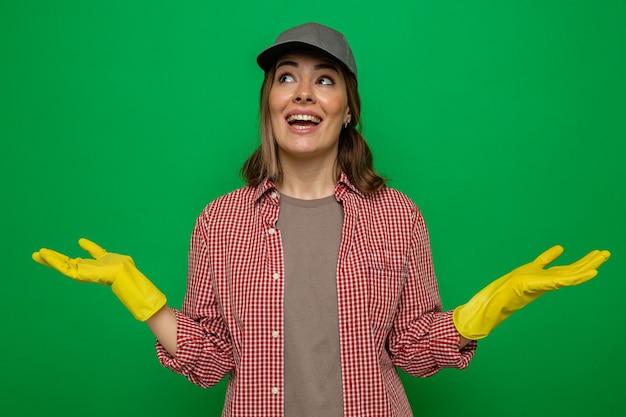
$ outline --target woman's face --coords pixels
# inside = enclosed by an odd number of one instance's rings
[[[278,157],[284,162],[285,158],[298,159],[305,158],[310,160],[319,159],[334,162],[337,156],[339,135],[343,125],[350,117],[345,80],[337,64],[323,55],[313,52],[304,51],[286,54],[277,60],[275,77],[269,93],[269,107],[272,129],[278,148]]]

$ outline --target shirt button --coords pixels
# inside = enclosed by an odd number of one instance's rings
[[[272,192],[270,195],[271,198],[274,199],[277,197],[277,193],[276,192]]]
[[[272,235],[274,234],[276,230],[274,228],[270,228],[269,230],[268,228],[268,232],[271,236]]]
[[[280,278],[280,274],[278,273],[274,273],[272,276],[272,277],[274,280],[278,280]]]
[[[277,387],[273,387],[272,390],[272,394],[278,394],[279,390]]]
[[[274,338],[278,338],[279,336],[279,332],[277,331],[273,331],[272,333],[272,337]]]

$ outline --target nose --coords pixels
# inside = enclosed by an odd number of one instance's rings
[[[306,103],[311,103],[315,102],[315,95],[311,83],[307,80],[303,80],[299,83],[294,96],[294,102],[299,104]]]

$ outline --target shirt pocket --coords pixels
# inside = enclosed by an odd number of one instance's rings
[[[368,280],[369,302],[370,319],[375,338],[379,342],[384,341],[389,333],[397,310],[402,292],[407,276],[406,270],[381,266],[376,266],[370,265],[368,268]]]

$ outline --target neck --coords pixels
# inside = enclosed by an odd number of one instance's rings
[[[280,192],[288,196],[301,199],[312,200],[327,197],[333,194],[336,183],[334,163],[329,166],[307,166],[300,163],[297,165],[297,169],[293,169],[289,164],[284,164],[281,160],[282,174],[282,180],[277,186]]]

